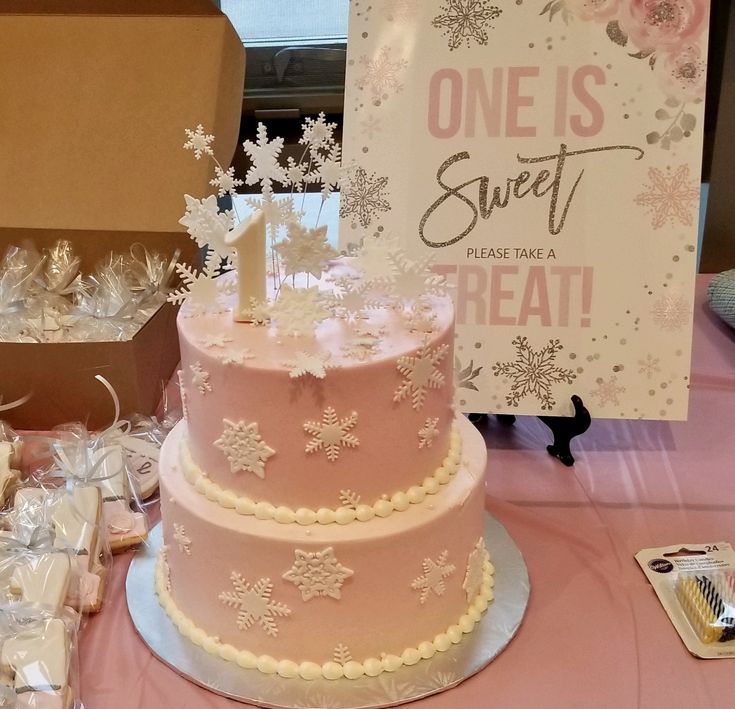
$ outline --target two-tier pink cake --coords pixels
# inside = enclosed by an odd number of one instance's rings
[[[228,309],[199,318],[183,307],[178,320],[182,357],[180,380],[186,416],[165,442],[160,462],[164,550],[158,562],[156,585],[161,603],[181,632],[207,651],[242,666],[285,677],[351,679],[393,671],[445,651],[473,630],[492,599],[492,568],[483,538],[484,478],[486,451],[482,437],[452,408],[454,311],[447,295],[426,294],[414,305],[372,303],[358,319],[341,311],[338,297],[311,336],[291,337],[278,330],[278,313],[251,323],[234,322]]]

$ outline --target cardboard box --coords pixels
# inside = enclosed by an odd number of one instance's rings
[[[208,0],[0,0],[0,88],[4,96],[0,139],[0,250],[30,238],[40,250],[61,238],[70,238],[88,270],[110,250],[125,252],[136,240],[167,255],[180,247],[193,257],[196,248],[177,222],[184,211],[183,193],[204,196],[211,193],[212,162],[182,149],[186,129],[201,124],[217,137],[212,146],[219,162],[228,166],[236,147],[240,122],[245,65],[244,48],[228,19]],[[24,406],[3,415],[15,427],[42,429],[72,420],[85,420],[93,427],[104,425],[113,416],[108,394],[93,378],[97,372],[109,379],[120,396],[124,412],[153,413],[164,384],[179,361],[174,308],[165,305],[129,343],[0,344],[0,396],[7,402],[33,391],[34,397]]]

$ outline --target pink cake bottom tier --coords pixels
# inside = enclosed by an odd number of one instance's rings
[[[369,658],[379,665],[382,658],[421,659],[469,632],[492,597],[492,566],[482,538],[486,449],[481,435],[461,416],[457,423],[463,440],[463,461],[455,477],[441,492],[386,518],[377,517],[364,523],[300,526],[245,516],[221,507],[197,492],[182,476],[178,461],[179,440],[185,428],[178,427],[165,442],[160,459],[162,519],[165,555],[161,566],[169,576],[160,585],[163,605],[200,645],[207,641],[211,652],[234,655],[236,650],[297,666],[342,666]]]

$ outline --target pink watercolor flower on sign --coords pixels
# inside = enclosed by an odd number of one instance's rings
[[[709,0],[626,0],[619,5],[618,22],[635,46],[642,51],[676,50],[694,42],[707,25],[709,13]]]
[[[621,0],[566,0],[566,8],[576,16],[583,20],[592,20],[609,22],[615,19]]]
[[[706,85],[706,58],[703,54],[702,49],[696,44],[688,44],[675,51],[658,54],[654,70],[661,88],[668,96],[673,97],[682,102],[687,102],[704,97]]]

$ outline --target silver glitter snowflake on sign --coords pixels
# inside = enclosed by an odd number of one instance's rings
[[[336,557],[332,546],[317,552],[307,552],[295,549],[295,560],[293,566],[283,574],[282,578],[295,584],[302,595],[302,600],[307,601],[319,596],[326,596],[339,600],[341,596],[341,589],[346,579],[352,576],[354,572],[341,564]]]
[[[492,29],[492,21],[501,16],[502,10],[487,0],[448,0],[440,5],[440,13],[430,22],[434,27],[440,29],[448,39],[449,50],[459,49],[463,44],[468,48],[475,44],[485,46],[489,43],[488,29]]]
[[[340,217],[356,220],[363,227],[368,227],[373,220],[379,213],[391,211],[391,205],[384,193],[388,185],[388,177],[379,177],[374,173],[368,174],[364,168],[357,168],[347,181],[342,193],[340,205]]]
[[[516,360],[494,364],[492,370],[495,376],[507,377],[511,383],[510,392],[505,396],[507,405],[517,407],[521,399],[531,395],[541,402],[541,410],[550,410],[557,404],[552,391],[553,385],[559,383],[571,383],[577,376],[572,370],[556,366],[556,355],[563,347],[558,339],[551,339],[539,352],[533,349],[525,336],[518,336],[511,342],[516,351]]]
[[[235,591],[224,591],[219,594],[219,600],[228,606],[238,610],[237,621],[237,627],[241,630],[247,630],[257,623],[270,637],[277,637],[278,633],[277,617],[288,617],[291,613],[291,609],[285,604],[274,601],[271,597],[274,584],[267,578],[262,578],[253,585],[248,582],[238,573],[233,571],[230,578]]]

